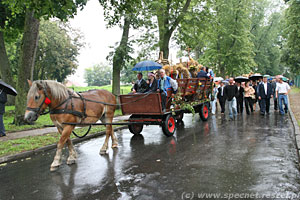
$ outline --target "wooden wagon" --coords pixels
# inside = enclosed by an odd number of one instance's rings
[[[142,132],[144,125],[161,125],[163,132],[166,136],[172,136],[176,129],[176,121],[181,121],[183,117],[184,113],[190,113],[192,112],[199,113],[202,120],[205,121],[209,118],[210,99],[212,94],[213,84],[213,80],[208,78],[189,78],[187,79],[177,79],[178,87],[177,93],[173,95],[171,91],[167,94],[166,109],[165,113],[162,110],[161,96],[160,93],[132,94],[120,95],[121,108],[124,115],[131,115],[128,121],[128,126],[131,133],[138,134]]]

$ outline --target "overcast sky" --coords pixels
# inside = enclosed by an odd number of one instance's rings
[[[106,62],[106,57],[111,50],[108,46],[112,46],[121,39],[121,30],[117,27],[110,29],[106,29],[103,15],[103,11],[98,1],[99,0],[89,0],[87,4],[82,11],[79,11],[77,15],[72,19],[70,21],[72,27],[79,29],[82,33],[85,39],[84,40],[86,44],[85,48],[81,48],[80,54],[78,58],[79,63],[79,67],[74,75],[68,77],[68,80],[74,81],[83,84],[84,82],[83,76],[85,67],[86,68],[92,67],[93,65]]]
[[[109,46],[113,46],[121,40],[122,31],[119,27],[109,28],[111,29],[106,29],[103,13],[103,10],[98,1],[99,0],[89,0],[87,4],[82,11],[78,11],[77,15],[73,19],[69,20],[72,27],[80,30],[85,39],[84,40],[86,44],[85,48],[81,48],[80,54],[78,58],[79,66],[75,74],[68,77],[68,80],[79,83],[84,85],[84,69],[91,67],[96,64],[103,63],[107,63],[106,58],[108,54],[112,49],[109,48]],[[169,59],[174,63],[178,62],[178,59],[176,59],[176,53],[177,49],[173,46],[176,46],[174,40],[170,46],[170,54]],[[130,33],[134,35],[134,31],[131,30]]]

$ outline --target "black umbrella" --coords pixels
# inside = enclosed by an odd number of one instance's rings
[[[17,95],[17,91],[10,85],[6,83],[1,80],[0,81],[0,87],[1,91],[3,89],[4,92],[11,95],[15,96]]]
[[[246,82],[250,80],[246,77],[240,76],[236,77],[233,79],[237,82]]]
[[[251,76],[250,75],[249,79],[255,81],[261,79],[259,78],[263,78],[263,76],[259,74],[255,74]]]

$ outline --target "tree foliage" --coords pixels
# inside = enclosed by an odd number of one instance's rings
[[[77,61],[77,56],[79,55],[79,51],[83,44],[81,41],[81,36],[79,32],[69,27],[67,23],[61,23],[57,21],[47,21],[43,20],[41,22],[38,47],[37,51],[37,55],[35,63],[34,74],[34,80],[41,79],[49,79],[56,80],[60,82],[63,82],[67,76],[74,73],[78,66]]]
[[[5,23],[9,24],[10,22],[14,22],[19,19],[18,15],[24,16],[24,23],[23,36],[21,46],[20,57],[18,65],[18,77],[16,85],[18,91],[18,95],[16,99],[16,107],[15,124],[19,125],[24,123],[23,116],[25,111],[26,105],[25,99],[29,88],[25,83],[27,79],[33,79],[33,71],[36,55],[36,49],[38,41],[39,25],[39,21],[41,17],[48,19],[52,17],[56,17],[62,20],[66,20],[76,14],[78,6],[82,8],[86,3],[86,0],[50,0],[46,1],[24,0],[12,1],[8,0],[4,0],[0,3],[4,5],[6,10],[9,15],[5,14]],[[0,60],[8,61],[7,55],[3,53],[0,56]],[[7,69],[7,65],[5,65],[5,69]],[[9,27],[5,27],[6,29]]]
[[[94,65],[92,68],[89,68],[85,69],[85,71],[84,75],[85,81],[88,85],[89,86],[100,86],[107,85],[111,84],[112,76],[112,71],[111,67],[108,66],[101,63],[101,64]]]
[[[290,68],[291,72],[295,74],[299,74],[300,72],[300,19],[300,1],[298,0],[290,0],[288,3],[289,6],[285,13],[286,21],[286,26],[284,35],[286,39],[286,45],[284,48],[283,60]]]

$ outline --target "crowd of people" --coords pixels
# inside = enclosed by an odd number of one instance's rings
[[[261,115],[270,114],[270,103],[272,98],[274,102],[274,110],[279,112],[282,116],[288,112],[288,101],[287,97],[290,87],[288,83],[284,82],[283,76],[279,75],[272,79],[267,74],[256,80],[251,80],[247,79],[237,80],[231,78],[227,81],[217,81],[215,82],[212,96],[217,98],[212,98],[211,105],[211,110],[212,114],[216,114],[217,102],[219,102],[221,114],[224,115],[228,108],[229,119],[234,120],[238,114],[243,114],[245,109],[247,116],[257,110],[257,104],[258,104]],[[164,69],[160,69],[155,75],[152,71],[148,73],[148,80],[144,80],[142,72],[137,74],[137,79],[132,88],[132,94],[139,93],[159,92],[161,95],[163,112],[166,108],[166,100],[168,92],[169,91],[176,93],[178,86],[177,81],[172,78],[167,76]],[[203,77],[210,78],[214,76],[213,72],[204,67],[202,67],[197,76],[198,78]]]
[[[216,114],[217,99],[221,108],[221,114],[224,115],[226,111],[226,108],[228,108],[229,119],[234,120],[238,114],[242,114],[245,108],[247,116],[255,111],[257,107],[256,105],[259,104],[260,113],[261,115],[270,114],[270,102],[272,98],[274,102],[274,110],[277,111],[279,107],[279,112],[282,116],[288,112],[288,101],[287,96],[290,89],[289,84],[283,81],[283,77],[279,75],[275,78],[270,81],[269,76],[265,75],[257,81],[251,80],[243,82],[240,80],[235,82],[233,78],[230,78],[229,81],[225,81],[217,82],[214,88],[213,93],[217,98],[212,101],[211,104],[212,114]]]
[[[158,92],[161,94],[162,106],[162,110],[165,111],[166,107],[166,102],[168,91],[173,91],[171,92],[176,93],[178,86],[177,81],[166,75],[165,71],[164,69],[160,69],[157,73],[157,74],[152,73],[154,72],[149,72],[148,75],[148,79],[146,82],[143,78],[143,74],[138,72],[137,76],[137,80],[133,85],[131,94],[140,93],[147,93]]]

